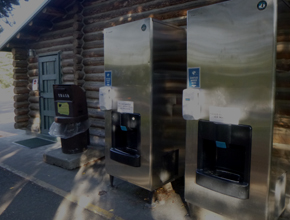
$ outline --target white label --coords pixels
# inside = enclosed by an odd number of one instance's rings
[[[130,101],[118,101],[117,104],[117,111],[121,113],[134,113],[134,103]]]
[[[200,109],[201,109],[199,101],[199,91],[198,89],[194,89],[191,88],[183,90],[183,104],[182,102],[183,108],[182,106],[183,118],[186,120],[198,120],[200,117]]]
[[[114,95],[112,87],[104,86],[106,87],[100,87],[99,92],[99,99],[100,109],[103,110],[112,110],[112,105],[113,93]]]
[[[32,90],[34,91],[38,90],[38,79],[33,79],[32,84]]]
[[[210,121],[223,123],[230,124],[239,124],[240,116],[240,109],[237,108],[223,107],[210,106],[209,108],[209,112],[210,116],[209,119]]]

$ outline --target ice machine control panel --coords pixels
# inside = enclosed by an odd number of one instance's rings
[[[112,112],[112,147],[110,150],[110,157],[111,159],[124,164],[135,167],[141,167],[140,158],[140,142],[141,138],[140,131],[140,126],[141,118],[140,114],[134,113],[128,113]]]
[[[198,129],[198,160],[196,174],[196,182],[197,184],[217,192],[241,199],[248,199],[249,197],[250,174],[251,156],[252,132],[252,127],[248,125],[241,125],[225,124],[203,120],[199,120]]]

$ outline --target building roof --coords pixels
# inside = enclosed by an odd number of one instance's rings
[[[11,51],[12,48],[18,45],[24,45],[36,39],[36,35],[34,34],[38,33],[46,27],[47,28],[50,24],[52,28],[52,20],[58,17],[64,16],[66,13],[64,9],[68,6],[79,0],[71,1],[73,0],[45,0],[26,20],[23,24],[16,29],[11,35],[0,44],[0,51]]]

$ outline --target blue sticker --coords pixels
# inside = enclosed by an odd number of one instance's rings
[[[226,143],[224,142],[216,141],[216,147],[221,148],[222,148],[226,149],[227,147],[226,148]]]
[[[122,131],[127,131],[127,130],[126,126],[120,126]]]
[[[257,8],[260,10],[264,10],[267,6],[267,2],[265,1],[261,1],[257,4]]]
[[[189,82],[188,87],[191,88],[200,88],[200,68],[188,68],[188,84]]]
[[[112,86],[112,71],[105,71],[105,86]]]

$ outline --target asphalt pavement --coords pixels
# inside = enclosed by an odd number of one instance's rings
[[[0,168],[0,220],[76,220],[85,219],[104,220],[104,218],[71,202],[60,196],[19,176],[18,176],[7,170]]]

